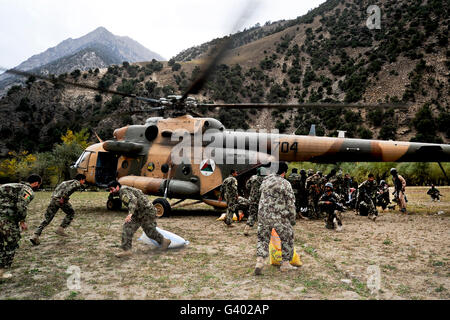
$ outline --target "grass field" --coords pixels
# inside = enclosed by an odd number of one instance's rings
[[[277,267],[267,265],[262,276],[253,276],[256,254],[256,227],[248,238],[242,235],[244,223],[235,223],[235,228],[226,228],[222,222],[215,220],[220,214],[203,205],[174,210],[171,217],[158,219],[158,227],[178,234],[191,242],[186,248],[161,253],[136,240],[142,233],[141,229],[136,233],[133,244],[133,257],[123,260],[114,257],[120,243],[122,225],[127,211],[111,212],[106,210],[107,192],[86,192],[74,194],[70,200],[77,214],[72,224],[67,230],[71,238],[61,238],[54,233],[64,215],[61,210],[43,233],[40,246],[34,248],[28,240],[42,219],[50,198],[50,192],[38,192],[30,206],[27,221],[30,230],[24,232],[12,268],[13,278],[0,281],[0,299],[236,299],[450,299],[450,260],[450,187],[439,187],[445,196],[440,203],[431,202],[426,193],[427,188],[409,186],[407,190],[409,215],[405,216],[397,211],[383,211],[375,223],[352,212],[344,213],[344,231],[339,233],[326,229],[323,221],[298,220],[295,229],[295,246],[304,265],[300,269],[282,274]],[[68,288],[72,275],[66,272],[71,265],[79,268],[81,277],[80,288]],[[370,291],[366,282],[373,278],[368,267],[380,271],[380,290]]]

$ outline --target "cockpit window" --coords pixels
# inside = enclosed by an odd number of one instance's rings
[[[92,152],[93,151],[84,151],[80,157],[79,157],[74,166],[75,168],[86,169],[88,168],[89,159]]]

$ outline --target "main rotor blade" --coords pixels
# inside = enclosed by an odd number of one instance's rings
[[[197,94],[203,87],[205,83],[211,74],[215,66],[216,66],[221,62],[227,51],[231,47],[232,43],[232,39],[231,35],[221,40],[211,51],[213,54],[209,59],[204,62],[203,70],[200,74],[194,81],[182,96],[181,101],[182,102],[187,98],[189,94]],[[232,31],[235,32],[239,30],[244,24],[250,15],[250,14],[255,12],[256,8],[259,3],[253,0],[254,1],[247,1],[245,8],[239,16],[235,23]]]
[[[316,103],[294,104],[265,103],[254,104],[252,103],[241,103],[237,104],[197,104],[197,107],[219,108],[232,109],[262,109],[266,108],[271,109],[279,109],[302,108],[343,108],[371,108],[375,109],[380,108],[384,109],[389,108],[400,109],[404,109],[408,108],[408,105],[402,104],[360,104],[338,103]]]
[[[119,95],[121,96],[134,98],[138,100],[145,101],[145,102],[158,104],[161,102],[155,99],[137,96],[133,94],[129,94],[113,90],[100,88],[96,87],[86,84],[78,83],[67,81],[63,79],[57,78],[53,78],[24,71],[13,69],[7,69],[0,67],[0,71],[6,71],[4,72],[20,76],[29,77],[33,77],[53,83],[59,83],[85,89],[91,90],[108,94]]]

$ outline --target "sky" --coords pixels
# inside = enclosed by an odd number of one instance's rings
[[[102,26],[117,36],[127,36],[137,41],[149,49],[169,59],[183,50],[254,25],[259,22],[262,26],[266,21],[289,20],[305,14],[310,10],[319,6],[324,0],[203,0],[131,0],[125,1],[107,0],[0,0],[0,67],[13,68],[33,55],[41,53],[68,38],[76,39]]]

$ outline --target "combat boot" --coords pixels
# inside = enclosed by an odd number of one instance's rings
[[[56,234],[64,237],[68,237],[69,235],[65,232],[63,227],[60,226],[55,232]]]
[[[35,246],[39,245],[40,244],[39,235],[35,235],[37,234],[33,235],[33,237],[29,239],[31,243]]]
[[[163,241],[162,241],[160,249],[163,250],[167,250],[170,244],[171,244],[171,240],[169,239],[163,238]]]
[[[290,270],[295,270],[298,268],[294,266],[293,266],[287,261],[283,261],[280,267],[280,271],[283,272],[292,271]]]
[[[255,269],[254,274],[257,275],[262,275],[262,271],[264,267],[264,258],[262,257],[257,257],[257,262],[255,266]]]
[[[130,250],[122,250],[114,255],[118,258],[120,258],[128,257],[132,256],[132,251]]]
[[[244,232],[243,232],[245,236],[249,236],[249,232],[251,228],[250,226],[246,224],[244,228]]]

